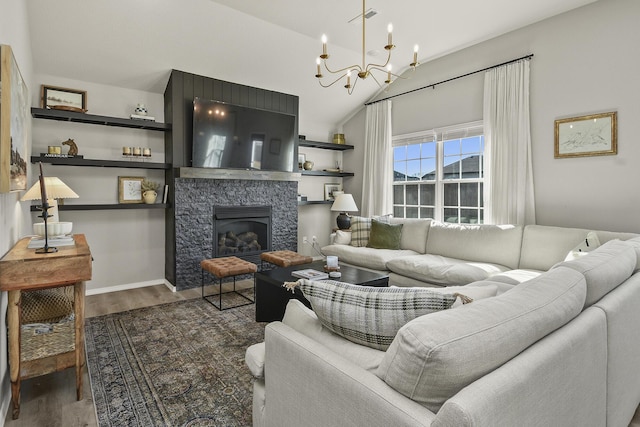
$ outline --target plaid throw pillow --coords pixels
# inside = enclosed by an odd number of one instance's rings
[[[351,228],[352,232],[351,239],[351,245],[355,247],[366,247],[369,242],[370,233],[372,224],[372,218],[356,216],[351,216]],[[386,224],[390,224],[390,215],[384,215],[386,216],[373,217],[379,222]]]
[[[292,287],[298,286],[311,305],[323,326],[348,340],[358,344],[385,351],[394,339],[399,329],[408,322],[423,315],[450,308],[458,295],[432,291],[427,288],[399,288],[371,287],[355,285],[330,280],[312,281],[302,279],[297,282],[285,285]]]

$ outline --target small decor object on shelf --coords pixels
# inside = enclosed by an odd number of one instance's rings
[[[298,156],[298,167],[301,171],[302,170],[306,161],[306,155],[303,153],[299,153]]]
[[[51,86],[41,85],[41,107],[43,108],[56,109],[68,111],[84,113],[87,112],[87,106],[86,102],[87,92],[71,89]]]
[[[77,156],[78,154],[78,149],[77,145],[74,141],[73,139],[69,139],[63,142],[62,141],[62,145],[66,145],[70,147],[69,148],[67,155],[68,157]]]
[[[341,191],[340,184],[336,183],[327,183],[325,184],[324,185],[324,194],[325,198],[323,198],[327,201],[334,201],[335,199],[334,192],[337,191]]]
[[[143,203],[142,188],[142,183],[144,179],[143,177],[123,177],[121,176],[117,178],[119,183],[118,188],[119,188],[118,199],[119,203]]]
[[[145,204],[151,204],[155,203],[157,196],[157,191],[160,184],[154,181],[149,180],[145,178],[142,182],[141,185],[142,196]]]
[[[303,166],[304,170],[308,170],[309,171],[313,169],[314,164],[315,163],[309,160],[306,160],[303,164]]]
[[[330,276],[327,273],[312,269],[305,269],[303,270],[298,270],[291,273],[292,276],[304,279],[313,280],[319,280],[326,279]]]
[[[345,138],[344,134],[338,133],[333,135],[333,143],[336,144],[346,144]]]
[[[155,121],[154,117],[148,115],[148,111],[145,105],[141,103],[138,103],[130,117],[132,119],[140,120]]]

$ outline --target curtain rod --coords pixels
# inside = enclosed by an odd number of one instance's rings
[[[502,66],[510,64],[524,59],[529,60],[534,56],[534,54],[530,54],[525,56],[495,65],[471,72],[435,83],[411,90],[377,100],[368,102],[364,104],[365,106],[373,104],[408,94],[418,91],[430,88],[435,89],[435,86],[439,85],[455,80],[486,71]]]

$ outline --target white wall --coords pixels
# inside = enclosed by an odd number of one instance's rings
[[[394,82],[391,90],[379,97],[392,95],[533,53],[531,64],[531,126],[537,224],[580,227],[618,231],[640,232],[640,197],[634,189],[640,175],[636,162],[640,157],[640,145],[636,142],[640,131],[639,78],[640,58],[637,54],[640,37],[637,24],[640,20],[640,3],[636,0],[603,0],[543,21],[422,65],[409,80]],[[393,134],[402,134],[435,127],[482,119],[482,92],[483,78],[481,74],[393,99]],[[565,159],[554,159],[554,119],[609,111],[618,111],[618,155]],[[344,125],[345,133],[353,143],[362,144],[364,137],[364,113],[359,113]],[[349,159],[350,167],[361,170],[363,156],[355,155]],[[350,188],[352,192],[357,193],[359,188]]]
[[[93,279],[86,284],[89,293],[102,292],[114,287],[122,287],[164,283],[164,210],[160,209],[130,210],[60,211],[60,220],[74,222],[74,233],[82,233],[86,235],[93,257]],[[33,154],[46,153],[48,145],[60,145],[62,141],[72,138],[78,146],[80,154],[89,159],[122,160],[122,146],[151,148],[153,162],[164,162],[164,133],[160,132],[48,120],[34,119],[32,123],[33,131]],[[160,122],[164,122],[163,95],[37,74],[33,79],[38,88],[32,95],[32,105],[39,106],[39,89],[41,84],[70,88],[87,91],[87,113],[92,114],[126,118],[131,114],[137,103],[145,103],[150,115]],[[42,163],[45,175],[59,177],[81,197],[77,199],[67,199],[65,204],[118,204],[118,176],[147,177],[164,185],[164,171],[140,169],[58,166]],[[62,146],[62,152],[66,154],[68,147]],[[34,182],[36,175],[30,177],[30,183]],[[32,219],[37,220],[35,212]]]
[[[10,45],[23,78],[27,85],[29,90],[33,92],[32,77],[32,59],[26,10],[26,3],[20,0],[4,0],[2,6],[2,13],[0,13],[0,44]],[[3,256],[30,227],[30,220],[28,209],[19,200],[23,192],[0,194],[0,256]],[[0,296],[0,419],[4,420],[9,407],[10,397],[10,389],[7,356],[6,318],[7,300],[7,292],[2,292]],[[27,147],[27,155],[30,155],[30,147]]]

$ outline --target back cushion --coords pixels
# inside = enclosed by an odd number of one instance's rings
[[[636,250],[633,243],[626,242],[618,240],[612,240],[592,251],[586,256],[569,261],[564,262],[557,265],[571,268],[583,274],[586,279],[587,291],[585,304],[585,308],[596,302],[631,276],[636,268],[637,258]]]
[[[390,386],[405,396],[422,404],[435,413],[444,402],[463,388],[500,366],[540,339],[567,323],[581,312],[585,301],[586,289],[584,276],[576,271],[565,267],[558,267],[493,298],[482,299],[452,310],[445,310],[414,319],[401,328],[385,355],[376,374]]]
[[[403,224],[401,239],[400,244],[400,249],[405,249],[412,250],[423,255],[426,251],[426,246],[427,238],[431,221],[430,219],[417,219],[395,218],[390,219],[390,224]]]
[[[520,259],[518,268],[545,271],[553,267],[555,264],[564,260],[569,252],[576,246],[585,241],[589,230],[584,229],[557,227],[534,225],[528,225],[524,229]]]
[[[429,231],[426,248],[427,253],[465,260],[486,262],[504,265],[516,269],[519,261],[522,238],[522,227],[510,225],[477,225],[451,224],[432,221]]]

